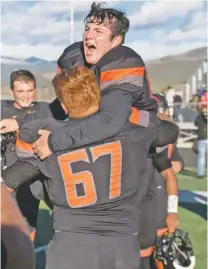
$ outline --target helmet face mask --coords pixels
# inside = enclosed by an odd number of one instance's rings
[[[191,241],[188,235],[188,233],[184,233],[184,232],[180,230],[175,230],[177,231],[170,235],[163,235],[159,238],[155,249],[154,256],[156,261],[156,265],[158,269],[194,269],[195,265],[195,257],[194,255]]]
[[[1,134],[0,136],[1,152],[1,156],[2,158],[4,154],[5,154],[7,146],[9,143],[14,144],[15,144],[16,140],[16,133],[12,132],[8,132],[10,133]]]

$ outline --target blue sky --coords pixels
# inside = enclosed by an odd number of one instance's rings
[[[126,16],[130,19],[130,29],[127,34],[125,44],[136,50],[142,56],[144,60],[148,60],[171,54],[181,53],[189,50],[207,45],[207,2],[202,0],[192,1],[167,0],[151,1],[109,1],[105,0],[107,7],[112,7],[126,12]],[[1,6],[1,55],[20,58],[27,58],[33,56],[45,59],[57,60],[57,59],[63,51],[71,42],[70,15],[71,1],[2,1]],[[74,41],[78,41],[82,39],[82,33],[84,29],[83,21],[85,17],[89,12],[92,1],[77,1],[73,1],[74,11]]]

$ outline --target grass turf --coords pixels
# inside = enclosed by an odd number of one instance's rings
[[[207,206],[203,204],[197,203],[180,203],[179,210],[180,224],[180,228],[189,233],[192,240],[196,257],[196,265],[195,269],[207,269],[207,256],[206,258],[207,250],[207,220],[206,216],[207,210]],[[47,244],[50,240],[52,236],[52,226],[51,213],[45,203],[41,200],[38,222],[36,239],[35,244],[36,247]],[[178,182],[180,190],[199,191],[207,191],[207,176],[202,179],[198,179],[196,173],[196,169],[191,168],[181,172],[178,176]],[[36,269],[44,269],[45,257],[43,251],[36,254]]]

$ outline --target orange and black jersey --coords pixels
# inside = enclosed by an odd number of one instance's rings
[[[76,140],[80,140],[82,138],[87,141],[88,144],[99,142],[118,133],[127,120],[131,112],[132,105],[140,109],[151,111],[157,111],[157,103],[151,96],[151,91],[145,65],[141,57],[130,48],[124,46],[120,46],[111,50],[103,56],[97,64],[90,67],[95,73],[99,85],[102,93],[102,97],[100,107],[100,111],[88,120],[76,127],[76,131],[72,131],[69,125],[64,127],[61,136],[59,130],[56,131],[51,134],[49,140],[49,145],[52,151],[54,152],[65,149],[73,149],[76,145]],[[83,48],[83,42],[76,42],[65,49],[58,61],[59,71],[64,71],[69,70],[76,65],[87,65],[84,59]],[[56,99],[51,105],[55,111],[60,110],[60,104]],[[59,114],[63,116],[64,112]]]
[[[104,234],[109,235],[126,235],[138,232],[138,197],[144,194],[144,188],[146,188],[147,175],[146,162],[150,146],[154,140],[157,141],[157,137],[161,131],[161,122],[156,116],[144,111],[139,111],[133,109],[130,119],[117,135],[98,143],[87,146],[81,147],[71,151],[67,150],[57,152],[43,161],[37,160],[36,164],[40,171],[48,178],[45,182],[49,197],[53,204],[54,229],[64,231]],[[52,131],[55,129],[64,127],[68,122],[53,121],[53,119],[35,121],[25,124],[20,131],[20,138],[27,142],[31,142],[36,139],[38,129],[46,129]],[[70,122],[71,128],[78,120],[74,120]],[[18,149],[23,153],[27,148]],[[86,119],[78,121],[80,125]]]
[[[13,118],[17,120],[23,118],[27,121],[34,118],[38,118],[42,117],[43,118],[47,118],[52,117],[52,114],[48,103],[44,102],[33,102],[31,106],[26,108],[18,109],[14,107],[14,101],[12,100],[1,100],[1,119],[4,119]],[[18,160],[17,156],[14,150],[14,146],[11,144],[7,146],[7,150],[4,161],[6,166],[10,166]]]
[[[33,102],[31,106],[26,108],[18,109],[14,107],[14,101],[10,100],[1,100],[1,119],[11,118],[15,118],[16,119],[23,116],[28,115],[25,117],[30,117],[30,115],[39,114],[35,116],[37,118],[41,116],[43,118],[47,118],[52,117],[52,113],[49,107],[49,104],[45,102]],[[32,118],[33,119],[34,115]]]

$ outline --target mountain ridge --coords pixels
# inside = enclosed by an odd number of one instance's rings
[[[153,91],[157,92],[161,90],[161,88],[167,87],[169,85],[180,85],[184,83],[193,73],[197,69],[204,59],[207,59],[207,47],[203,47],[194,49],[175,55],[170,55],[164,56],[160,58],[151,60],[145,62],[150,79]],[[9,89],[9,76],[12,71],[20,69],[26,69],[32,71],[36,77],[38,88],[47,88],[54,93],[51,81],[57,71],[57,65],[56,61],[46,60],[33,56],[26,59],[22,59],[3,55],[2,54],[1,59],[5,60],[1,64],[1,83],[2,95]],[[6,63],[6,59],[9,62],[11,63]]]

